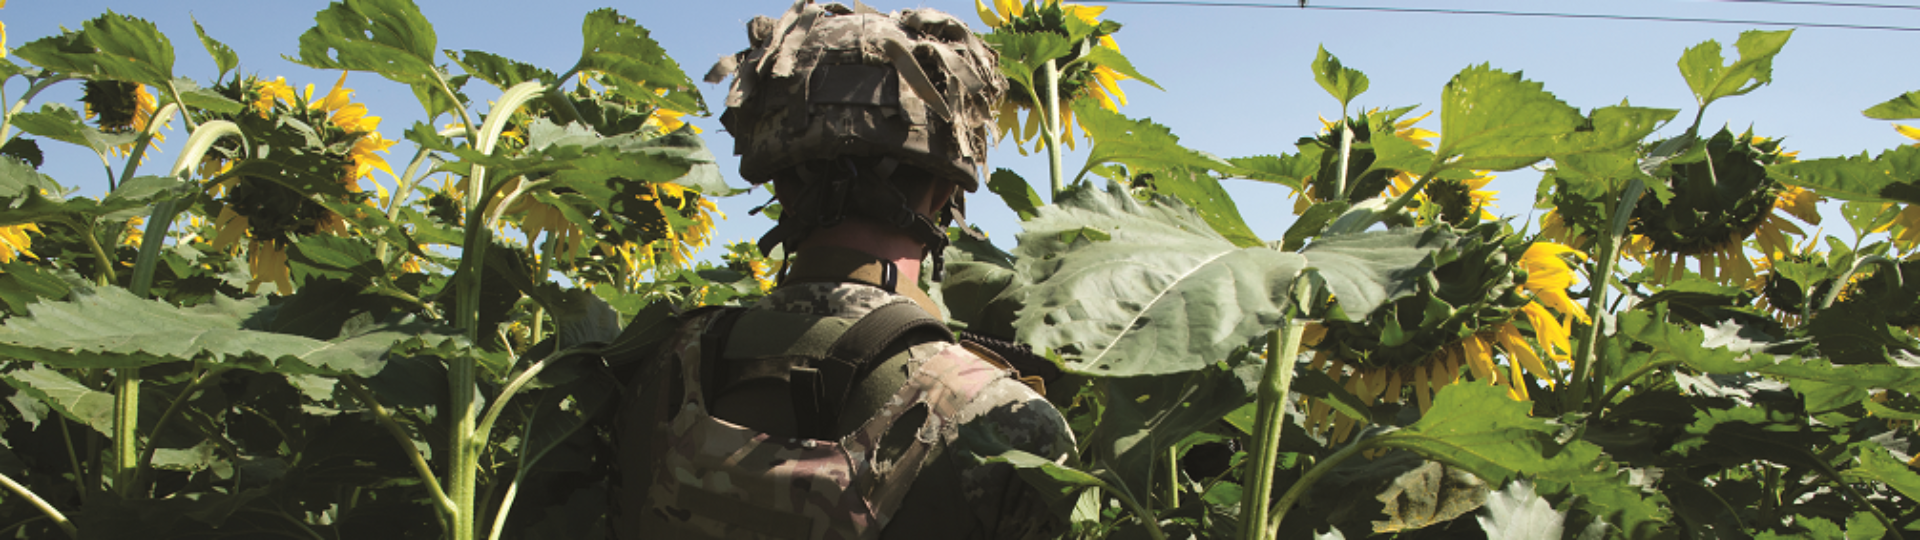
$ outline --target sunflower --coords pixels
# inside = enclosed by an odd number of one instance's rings
[[[349,203],[369,203],[359,182],[372,179],[375,170],[393,173],[381,154],[395,143],[378,134],[379,117],[369,115],[366,106],[354,102],[344,74],[326,94],[317,96],[311,83],[297,95],[284,78],[240,80],[217,90],[246,105],[244,110],[224,118],[239,124],[250,140],[287,152],[276,156],[291,178],[269,179],[247,173],[230,174],[244,157],[242,148],[224,141],[199,165],[198,172],[209,181],[208,192],[218,198],[214,201],[215,249],[230,249],[246,238],[247,259],[252,273],[248,291],[256,291],[261,284],[273,283],[278,294],[292,293],[286,250],[297,236],[323,233],[341,235],[349,233],[344,218],[292,185],[309,185],[326,197]]]
[[[26,223],[18,225],[0,227],[0,264],[10,263],[22,256],[30,258],[38,258],[35,254],[31,252],[31,238],[28,233],[42,234],[36,223]]]
[[[142,84],[109,80],[88,80],[83,85],[82,100],[87,118],[95,119],[97,127],[103,132],[119,134],[146,132],[157,111],[156,98]],[[110,152],[118,156],[126,156],[131,150],[133,143],[110,147]],[[161,142],[165,140],[164,134],[155,130],[152,142]]]
[[[1078,5],[1051,0],[1032,1],[994,0],[991,8],[982,0],[976,0],[976,11],[985,25],[996,30],[1020,33],[1045,32],[1070,35],[1066,23],[1068,17],[1095,29],[1087,38],[1096,46],[1119,52],[1120,48],[1111,35],[1119,26],[1100,20],[1106,7]],[[1115,111],[1127,103],[1127,96],[1118,83],[1132,78],[1107,66],[1081,64],[1061,72],[1059,83],[1062,93],[1056,114],[1063,130],[1062,141],[1069,149],[1075,148],[1074,115],[1068,103],[1081,98],[1096,98],[1104,109]],[[1007,96],[999,106],[997,122],[1001,136],[1015,134],[1016,149],[1025,154],[1027,145],[1040,131],[1040,115],[1028,113],[1023,129],[1019,114],[1021,110],[1037,112],[1042,108],[1031,100],[1042,93],[1040,89],[1010,88]],[[1077,58],[1080,53],[1074,53],[1058,61],[1062,66]]]
[[[730,269],[750,274],[756,282],[763,293],[771,290],[776,284],[774,277],[775,270],[767,259],[762,257],[758,249],[752,242],[738,241],[725,244],[726,253],[722,254],[722,258]]]
[[[1894,218],[1871,232],[1890,232],[1894,244],[1903,252],[1910,252],[1920,245],[1920,205],[1893,203],[1884,203],[1883,210],[1890,210],[1898,205],[1899,210]],[[1920,130],[1911,126],[1895,124],[1896,131],[1909,139],[1920,140]],[[1920,147],[1920,141],[1913,144]]]
[[[1356,146],[1349,151],[1349,201],[1355,201],[1378,196],[1383,188],[1391,196],[1401,195],[1419,179],[1411,173],[1403,171],[1365,171],[1373,159],[1373,152],[1362,144],[1370,142],[1374,126],[1382,126],[1393,135],[1420,148],[1430,148],[1437,133],[1421,128],[1417,124],[1432,115],[1432,111],[1410,118],[1402,118],[1411,108],[1384,111],[1375,108],[1349,121]],[[1464,180],[1434,179],[1415,198],[1424,210],[1418,219],[1424,222],[1438,219],[1454,225],[1466,225],[1470,215],[1483,222],[1498,219],[1486,209],[1492,207],[1498,193],[1483,189],[1494,177],[1481,170],[1478,177]],[[1313,204],[1334,198],[1332,178],[1338,174],[1338,154],[1330,149],[1338,149],[1340,124],[1321,117],[1321,130],[1316,137],[1302,140],[1300,144],[1317,144],[1322,146],[1320,169],[1306,181],[1302,191],[1295,196],[1294,214],[1304,214]]]
[[[1528,400],[1531,386],[1527,375],[1551,388],[1561,380],[1553,365],[1571,363],[1571,323],[1591,324],[1566,291],[1576,283],[1569,259],[1585,255],[1562,244],[1541,241],[1522,243],[1487,237],[1499,224],[1495,221],[1473,229],[1484,241],[1472,238],[1456,249],[1457,259],[1434,269],[1436,281],[1449,284],[1486,283],[1491,288],[1423,285],[1421,293],[1382,308],[1360,322],[1334,321],[1311,325],[1304,341],[1316,349],[1310,368],[1323,370],[1369,406],[1377,402],[1417,404],[1422,413],[1431,408],[1435,393],[1458,380],[1463,366],[1478,383],[1504,386],[1513,400]],[[1329,415],[1331,405],[1310,399],[1307,426],[1342,442],[1356,425],[1345,415]]]
[[[1819,197],[1807,190],[1777,182],[1767,175],[1766,166],[1793,160],[1795,152],[1782,152],[1778,142],[1746,133],[1737,136],[1724,129],[1706,142],[1706,159],[1673,165],[1668,181],[1674,197],[1666,203],[1651,195],[1639,199],[1628,231],[1645,239],[1625,244],[1623,253],[1651,269],[1653,282],[1666,283],[1683,276],[1690,258],[1703,278],[1723,283],[1744,284],[1756,278],[1752,260],[1744,253],[1748,239],[1763,253],[1786,252],[1794,247],[1789,235],[1804,237],[1806,233],[1785,217],[1816,225],[1821,221],[1816,207]]]

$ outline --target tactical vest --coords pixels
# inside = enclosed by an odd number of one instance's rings
[[[747,369],[775,376],[784,368],[795,394],[795,410],[833,410],[841,404],[807,404],[823,393],[800,390],[847,379],[829,372],[880,362],[870,356],[917,330],[939,324],[909,299],[901,297],[856,321],[833,317],[814,317],[810,323],[778,325],[787,328],[806,328],[805,345],[742,359],[721,357],[735,319],[747,318],[747,327],[767,328],[767,324],[750,322],[753,317],[799,315],[737,308],[707,311],[688,320],[666,350],[675,368],[662,374],[679,378],[670,422],[654,430],[658,450],[646,504],[639,517],[643,533],[662,538],[827,540],[873,539],[884,528],[924,465],[956,438],[960,411],[1006,372],[948,338],[860,427],[837,439],[773,436],[713,416],[706,394],[715,386],[702,377],[740,380],[741,374],[715,375],[717,369]],[[924,417],[916,428],[898,433],[894,424]],[[802,433],[821,430],[802,421]]]

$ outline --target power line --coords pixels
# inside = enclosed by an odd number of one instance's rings
[[[1078,0],[1087,3],[1126,5],[1152,5],[1192,7],[1258,8],[1263,9],[1307,9],[1333,11],[1496,16],[1651,22],[1666,22],[1809,28],[1913,32],[1920,32],[1920,28],[1896,26],[1808,22],[1790,22],[1732,19],[1567,13],[1429,8],[1414,8],[1283,4],[1197,0]]]

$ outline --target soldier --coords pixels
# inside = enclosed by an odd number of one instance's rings
[[[1062,462],[1074,447],[1062,415],[988,347],[955,341],[935,304],[919,287],[923,259],[931,258],[930,278],[940,277],[949,220],[961,219],[963,192],[977,189],[993,127],[992,111],[1007,87],[993,51],[954,17],[927,8],[884,14],[856,2],[855,8],[799,0],[780,20],[758,17],[748,24],[751,47],[714,68],[709,83],[735,74],[722,122],[735,138],[743,178],[757,185],[771,182],[782,206],[778,223],[759,243],[765,253],[779,246],[792,256],[779,286],[750,308],[705,308],[691,313],[633,386],[638,390],[621,410],[616,532],[623,538],[745,538],[824,539],[1046,538],[1063,532],[1064,518],[1006,464],[981,461],[1011,448]]]

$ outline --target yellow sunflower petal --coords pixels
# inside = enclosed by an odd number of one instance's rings
[[[1506,351],[1513,364],[1519,368],[1523,368],[1537,379],[1544,382],[1551,388],[1555,381],[1535,352],[1532,346],[1526,343],[1519,333],[1518,329],[1510,324],[1502,324],[1496,331],[1495,335],[1499,342],[1502,349]],[[1523,380],[1516,373],[1515,381]]]
[[[997,14],[981,0],[976,0],[976,10],[978,15],[985,24],[991,28],[997,28],[1004,25],[1007,22]]]
[[[1492,361],[1492,356],[1487,344],[1476,335],[1471,335],[1461,341],[1465,359],[1477,379],[1484,380],[1491,384],[1495,379],[1494,365]]]
[[[1920,130],[1910,126],[1899,124],[1895,124],[1895,129],[1901,134],[1911,139],[1920,140]]]

